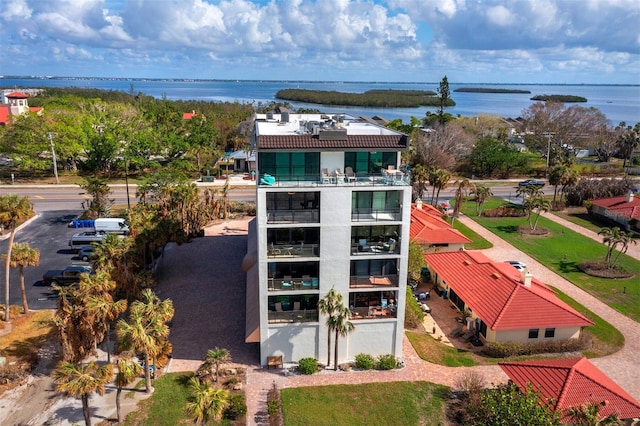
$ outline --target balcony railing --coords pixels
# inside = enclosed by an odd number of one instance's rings
[[[351,216],[351,220],[355,222],[368,222],[391,221],[398,221],[402,220],[402,211],[400,208],[392,209],[375,209],[359,208],[353,210]]]
[[[268,244],[267,256],[270,258],[279,258],[302,257],[319,257],[319,244],[303,243],[298,243],[296,244]]]
[[[268,287],[269,291],[293,291],[302,290],[306,291],[311,290],[317,290],[319,287],[319,279],[316,277],[310,277],[306,276],[301,278],[294,278],[290,277],[284,278],[268,278]]]
[[[406,186],[411,185],[410,175],[399,172],[391,175],[379,173],[369,174],[356,174],[355,176],[335,175],[322,176],[318,174],[312,175],[303,175],[289,176],[285,175],[273,176],[269,179],[263,180],[259,180],[259,187],[307,187],[330,186]]]
[[[314,322],[318,321],[318,310],[292,310],[290,311],[268,311],[268,323],[272,324],[275,323],[291,323]]]
[[[382,319],[397,318],[397,308],[388,306],[387,307],[373,306],[368,307],[359,307],[351,308],[350,320],[367,320]]]
[[[271,224],[280,223],[318,223],[320,219],[319,220],[320,213],[319,209],[306,209],[302,210],[267,210],[267,223]]]
[[[397,275],[389,275],[385,276],[350,276],[350,288],[370,288],[393,287],[398,287],[399,279]]]
[[[352,242],[351,250],[351,254],[355,256],[362,255],[396,255],[400,254],[400,246],[399,242],[392,242],[388,241],[385,243],[380,242],[376,242],[362,241],[363,239],[359,242]]]

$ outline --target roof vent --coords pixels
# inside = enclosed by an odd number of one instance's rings
[[[281,115],[281,122],[288,123],[289,121],[289,112],[282,112]]]
[[[468,260],[464,260],[463,263],[468,266],[472,264],[473,263]]]
[[[493,272],[491,275],[492,277],[496,279],[500,279],[501,277],[501,275],[496,272]]]

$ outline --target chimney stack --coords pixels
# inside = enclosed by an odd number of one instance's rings
[[[631,191],[629,191],[627,195],[626,202],[629,203],[633,202],[634,196],[633,192]]]
[[[521,271],[521,281],[525,287],[531,288],[532,280],[533,276],[529,271],[525,269],[526,270]]]
[[[416,204],[416,208],[420,210],[422,210],[423,204],[421,199],[418,199],[415,204]]]

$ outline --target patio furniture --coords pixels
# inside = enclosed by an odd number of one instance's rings
[[[312,285],[312,283],[310,275],[303,275],[302,278],[302,286],[305,287],[311,287]]]
[[[343,183],[344,183],[345,179],[345,176],[341,169],[336,169],[335,172],[336,180],[338,184]]]
[[[359,246],[359,250],[363,252],[367,252],[371,250],[371,247],[367,244],[367,240],[365,239],[359,239],[359,243],[358,241]]]
[[[271,243],[270,246],[269,251],[269,255],[274,256],[281,255],[282,253],[280,249],[276,248],[275,248],[273,243]]]
[[[282,303],[283,302],[276,302],[275,305],[275,311],[278,312],[283,312]]]
[[[290,276],[284,276],[284,279],[282,284],[283,288],[286,288],[291,289],[292,287],[292,277]]]
[[[330,184],[331,182],[331,177],[329,174],[328,170],[325,168],[323,168],[321,172],[321,183],[324,184]]]
[[[356,180],[356,176],[352,168],[348,166],[345,169],[345,174],[347,182],[353,182]]]

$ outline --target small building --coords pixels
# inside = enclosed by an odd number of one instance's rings
[[[586,404],[596,404],[599,408],[598,415],[600,420],[611,414],[616,414],[620,420],[631,423],[636,419],[640,418],[640,403],[631,396],[586,358],[582,357],[546,360],[533,360],[514,362],[500,362],[499,365],[510,379],[514,383],[522,390],[526,390],[528,382],[532,385],[534,389],[539,389],[542,402],[552,401],[551,409],[560,412],[563,423],[569,420],[566,415],[567,408],[582,406]]]
[[[410,236],[411,240],[421,245],[425,252],[448,251],[455,251],[464,250],[464,244],[472,241],[455,229],[442,217],[443,213],[438,209],[428,204],[424,204],[421,200],[417,200],[412,206],[410,230]]]
[[[592,200],[592,206],[591,213],[595,215],[603,217],[620,225],[622,229],[629,231],[634,223],[637,230],[639,228],[638,223],[640,220],[640,198],[636,197],[633,192],[629,192],[627,195],[615,197],[598,199]]]
[[[43,111],[41,107],[29,107],[27,99],[30,95],[15,91],[14,92],[3,94],[3,98],[6,98],[6,103],[0,104],[0,125],[4,126],[10,122],[11,116],[23,115],[29,112],[33,112],[39,114]]]
[[[561,339],[578,338],[581,334],[582,327],[593,325],[593,322],[559,299],[553,290],[533,277],[527,270],[519,271],[508,263],[493,261],[480,252],[474,251],[459,251],[455,252],[426,253],[424,258],[441,296],[448,298],[462,313],[466,310],[471,311],[471,318],[467,325],[475,331],[477,337],[488,342],[534,342],[549,339]]]
[[[228,158],[233,161],[233,170],[237,172],[248,172],[256,170],[256,163],[255,152],[251,150],[238,150],[231,153]]]

